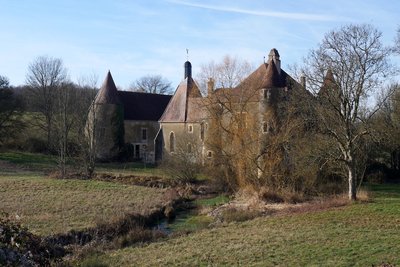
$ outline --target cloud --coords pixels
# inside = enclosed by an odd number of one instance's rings
[[[221,6],[209,5],[178,0],[166,0],[169,2],[174,4],[187,6],[205,9],[226,12],[244,14],[249,15],[269,17],[296,20],[319,21],[339,21],[348,20],[348,19],[335,16],[332,16],[324,14],[299,13],[289,12],[281,12],[267,11],[253,10],[234,7]]]

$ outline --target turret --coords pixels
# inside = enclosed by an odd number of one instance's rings
[[[88,123],[91,127],[87,128],[93,132],[91,135],[93,139],[92,143],[95,147],[96,154],[96,158],[100,160],[108,160],[116,157],[124,144],[124,116],[122,103],[118,95],[118,91],[116,87],[113,79],[109,70],[90,110]]]
[[[190,62],[188,61],[187,60],[184,64],[184,79],[188,78],[192,78],[192,66]]]

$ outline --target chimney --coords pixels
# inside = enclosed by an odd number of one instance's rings
[[[278,49],[272,48],[268,56],[268,61],[269,63],[272,59],[273,60],[276,66],[277,70],[280,76],[281,72],[281,65],[280,56],[277,50]]]
[[[305,90],[306,88],[306,78],[303,74],[300,78],[300,83]]]
[[[207,83],[207,90],[208,96],[211,96],[212,92],[213,94],[215,84],[214,79],[210,77]]]
[[[192,66],[190,62],[188,61],[186,61],[184,65],[184,79],[189,78],[187,77],[191,78],[192,76]]]

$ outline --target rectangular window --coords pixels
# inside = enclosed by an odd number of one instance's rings
[[[271,90],[269,89],[264,89],[264,98],[268,104],[269,102],[270,104],[271,98]]]
[[[269,123],[268,122],[263,122],[262,129],[262,130],[264,134],[269,132]]]
[[[147,132],[147,128],[143,128],[142,127],[141,132],[142,141],[146,141],[148,139]]]
[[[189,133],[193,133],[193,126],[194,125],[190,124],[188,126],[188,131]]]

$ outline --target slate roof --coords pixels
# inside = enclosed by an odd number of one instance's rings
[[[104,81],[97,95],[96,94],[95,103],[98,104],[121,104],[121,101],[118,96],[118,91],[116,87],[110,71],[109,70]]]
[[[134,92],[126,91],[117,91],[118,95],[124,107],[124,120],[143,120],[158,121],[160,118],[172,97],[171,95],[165,95],[145,93]]]
[[[269,60],[269,62],[261,64],[258,68],[240,83],[237,87],[230,89],[218,89],[214,92],[219,96],[227,99],[233,97],[238,101],[245,99],[247,101],[260,101],[262,96],[259,91],[259,89],[266,88],[284,88],[291,89],[295,86],[300,87],[302,86],[283,70],[281,69],[279,73],[276,65],[273,60]],[[279,55],[277,50],[273,49],[275,54]]]
[[[167,107],[164,113],[160,119],[160,122],[193,122],[198,121],[201,111],[201,107],[200,103],[202,98],[199,88],[196,83],[191,76],[188,76],[180,83],[175,92],[175,93]]]

